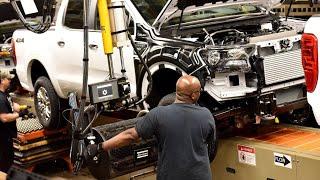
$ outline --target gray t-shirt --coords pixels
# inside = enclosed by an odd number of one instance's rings
[[[197,106],[193,104],[180,104],[176,103],[168,106],[160,106],[153,109],[141,120],[137,122],[136,127],[139,136],[145,139],[149,138],[155,135],[158,141],[158,151],[159,149],[157,180],[208,180],[212,179],[208,154],[207,143],[206,143],[210,135],[212,135],[215,124],[213,117],[209,110],[203,107]]]

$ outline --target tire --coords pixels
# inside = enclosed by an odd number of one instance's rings
[[[181,66],[176,60],[168,58],[155,58],[147,62],[147,64],[150,69],[152,73],[153,85],[152,90],[150,94],[146,99],[144,105],[141,107],[144,109],[151,109],[157,106],[162,98],[162,97],[175,91],[176,82],[178,78],[187,73],[187,69]],[[149,87],[148,86],[147,73],[145,68],[142,68],[139,74],[137,86],[137,95],[142,98],[146,95],[146,92]],[[159,72],[161,69],[161,73]],[[170,65],[167,67],[165,66]]]
[[[60,109],[62,101],[56,93],[53,86],[51,82],[47,77],[42,76],[37,79],[37,80],[34,87],[34,100],[35,108],[37,116],[38,117],[41,124],[47,129],[56,129],[60,127],[61,126],[60,113]]]
[[[176,95],[175,92],[173,93],[168,94],[161,99],[158,104],[158,106],[166,106],[174,103],[175,99],[176,99]]]

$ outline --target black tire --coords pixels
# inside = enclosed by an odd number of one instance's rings
[[[174,102],[176,98],[176,94],[175,92],[173,93],[168,94],[165,96],[159,101],[158,106],[166,106],[174,103]]]
[[[150,108],[151,109],[157,106],[162,98],[166,95],[175,91],[175,87],[177,79],[182,75],[181,71],[175,71],[171,69],[167,69],[168,72],[161,73],[161,75],[160,76],[158,72],[156,72],[152,74],[153,84],[152,90],[149,96],[145,101],[149,104]],[[182,71],[187,72],[187,69],[180,64],[177,60],[167,57],[162,57],[160,58],[154,58],[147,62],[148,67],[150,67],[155,64],[158,63],[166,64],[169,63],[174,65],[180,68]],[[137,86],[137,94],[139,97],[143,97],[142,94],[142,88],[143,79],[145,75],[147,72],[145,68],[142,68],[139,74]]]
[[[37,80],[34,87],[34,99],[35,109],[40,122],[46,129],[56,129],[60,127],[61,125],[60,109],[62,101],[56,93],[53,86],[51,82],[47,77],[42,76],[37,79]],[[41,101],[38,97],[38,93],[40,88],[44,88],[46,92],[46,96],[48,97],[50,105],[47,106],[50,108],[51,112],[49,116],[44,116],[41,112],[41,106],[40,108]]]

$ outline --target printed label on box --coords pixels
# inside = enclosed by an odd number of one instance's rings
[[[291,169],[292,169],[292,160],[291,156],[279,153],[275,153],[274,151],[274,164],[277,166],[285,167]]]
[[[241,145],[237,145],[238,151],[238,158],[240,163],[248,164],[249,165],[256,166],[256,155],[255,148],[254,148],[247,146]]]

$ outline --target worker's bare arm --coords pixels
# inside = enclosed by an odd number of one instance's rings
[[[0,116],[0,121],[4,123],[12,122],[16,120],[19,116],[20,115],[16,112],[12,113],[1,113]]]
[[[110,139],[104,142],[103,142],[102,146],[105,151],[116,148],[121,147],[128,145],[133,142],[139,139],[139,136],[135,128],[131,128],[124,131]]]
[[[14,102],[13,104],[13,108],[15,112],[20,112],[20,105],[19,104]]]

